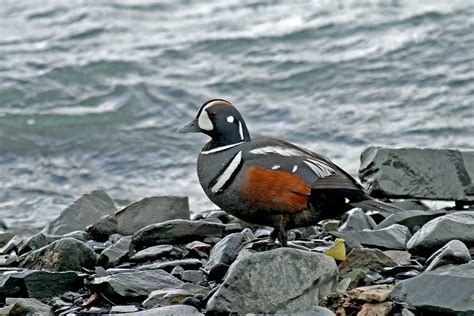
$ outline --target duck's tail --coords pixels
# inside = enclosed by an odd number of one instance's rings
[[[349,204],[354,207],[358,207],[367,210],[375,211],[379,212],[392,214],[398,212],[402,211],[404,210],[400,208],[393,205],[391,205],[369,197],[369,199],[349,203]]]

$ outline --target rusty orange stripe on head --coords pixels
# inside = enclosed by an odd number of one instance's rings
[[[245,178],[243,194],[249,202],[259,208],[274,211],[288,213],[296,212],[304,210],[308,208],[308,198],[311,192],[311,186],[305,183],[301,177],[284,171],[276,170],[270,170],[257,166],[250,166],[245,171]]]
[[[210,101],[210,102],[206,104],[206,108],[208,108],[212,106],[219,105],[233,105],[229,102],[224,100],[213,100],[215,101]]]

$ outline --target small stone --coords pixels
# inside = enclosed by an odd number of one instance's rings
[[[150,264],[144,265],[138,267],[138,270],[148,270],[161,269],[170,272],[172,271],[174,267],[179,266],[180,266],[185,270],[191,270],[200,268],[202,266],[202,262],[198,259],[190,258],[191,259],[186,259],[169,261],[159,262],[155,262]]]
[[[337,269],[334,259],[321,254],[288,248],[280,248],[274,250],[253,254],[244,259],[236,261],[230,267],[224,282],[208,302],[206,310],[210,313],[228,313],[233,312],[242,314],[255,312],[264,313],[287,313],[307,310],[335,288]]]
[[[391,258],[397,265],[401,266],[410,265],[411,263],[411,254],[405,251],[391,250],[385,250],[387,251],[383,251],[383,253]]]
[[[104,191],[98,190],[82,196],[71,205],[61,212],[61,214],[40,232],[47,234],[62,235],[76,231],[85,231],[87,226],[91,225],[98,221],[102,216],[112,214],[116,212],[115,204],[109,196]]]
[[[165,245],[159,245],[146,248],[134,254],[130,259],[130,261],[135,262],[141,262],[150,260],[154,260],[160,258],[171,258],[171,259],[180,257],[184,252],[180,249],[171,245]]]
[[[65,238],[54,242],[45,247],[39,249],[29,253],[25,258],[21,260],[20,267],[39,270],[43,269],[47,269],[51,271],[58,271],[81,270],[81,268],[94,269],[96,262],[96,256],[93,250],[83,242],[79,241],[74,238]]]
[[[91,285],[105,295],[108,299],[114,303],[124,302],[131,303],[140,303],[147,298],[150,293],[154,291],[169,288],[176,288],[181,287],[184,283],[163,270],[156,269],[154,270],[127,272],[111,275],[94,279]]]
[[[0,267],[4,267],[15,266],[18,264],[18,258],[17,256],[13,254],[14,255],[0,255]]]
[[[207,258],[212,246],[206,243],[205,243],[198,241],[194,241],[185,245],[185,248],[191,256],[196,256],[199,258]]]
[[[368,215],[360,209],[356,209],[350,213],[346,221],[339,227],[339,231],[352,231],[373,230],[376,226],[375,221]]]
[[[460,264],[469,262],[472,260],[468,249],[465,244],[458,240],[452,240],[440,249],[433,254],[426,262],[427,266],[426,271],[430,271],[444,265],[451,264]]]
[[[100,255],[98,259],[98,264],[106,268],[113,267],[120,263],[122,260],[128,256],[129,249],[131,241],[131,236],[126,236],[121,239],[104,250]]]
[[[209,292],[208,288],[189,283],[184,283],[181,287],[177,288],[170,288],[159,290],[153,291],[148,297],[142,304],[146,308],[152,308],[158,305],[163,306],[170,305],[174,305],[180,303],[184,299],[188,297],[192,297],[198,295],[205,295]]]
[[[395,224],[382,229],[369,231],[355,231],[333,232],[330,233],[337,237],[345,239],[346,241],[351,240],[366,246],[376,247],[385,249],[400,250],[405,250],[407,241],[411,238],[411,234],[406,226]]]
[[[186,270],[182,272],[181,276],[181,280],[187,282],[194,283],[200,285],[206,285],[206,281],[204,277],[204,273],[200,270]]]
[[[109,236],[118,233],[118,223],[114,213],[111,215],[106,215],[102,217],[95,223],[91,225],[86,228],[87,233],[91,236],[92,239],[99,241],[104,241],[108,240]]]
[[[392,285],[384,284],[380,285],[375,285],[363,287],[355,288],[350,291],[354,298],[365,301],[370,303],[377,302],[383,302],[387,299],[390,294],[393,287]]]
[[[110,311],[110,314],[116,314],[129,313],[138,312],[138,308],[136,306],[132,305],[115,305],[117,306],[113,306]]]
[[[399,224],[407,227],[413,233],[418,229],[431,220],[438,217],[446,214],[446,211],[441,210],[435,211],[421,211],[411,210],[409,211],[404,211],[398,212],[387,217],[387,218],[377,225],[376,229],[382,229],[390,226],[394,224]]]
[[[326,220],[323,225],[323,234],[327,235],[328,233],[333,231],[337,231],[339,226],[341,222],[338,220],[328,219],[330,220]]]
[[[25,298],[7,297],[4,305],[11,306],[8,314],[4,314],[0,312],[1,315],[51,315],[51,307],[41,302],[34,298]]]
[[[386,267],[394,267],[398,264],[390,257],[385,254],[379,249],[363,248],[355,248],[348,254],[346,260],[340,263],[339,268],[342,271],[346,271],[350,269],[362,269],[365,271],[379,271]]]
[[[195,316],[199,316],[204,315],[198,311],[195,307],[187,305],[173,305],[171,306],[159,307],[143,311],[132,313],[127,314],[127,316],[165,316],[178,315]]]
[[[363,304],[361,309],[357,314],[357,316],[362,316],[389,315],[395,305],[391,302],[383,302],[381,303],[367,303]]]
[[[8,254],[12,251],[16,251],[18,254],[18,250],[23,242],[23,238],[22,238],[18,236],[15,236],[9,240],[1,249],[0,247],[0,254]]]
[[[123,235],[131,235],[146,226],[152,223],[160,223],[171,220],[180,219],[189,219],[190,215],[188,197],[166,196],[156,196],[154,197],[149,197],[128,206],[115,214],[118,225],[118,232]]]
[[[200,240],[210,236],[223,236],[225,233],[225,225],[203,221],[176,220],[172,220],[161,223],[148,225],[134,234],[133,233],[132,242],[133,249],[138,250],[159,244],[174,243],[186,243],[196,240]]]
[[[186,271],[180,266],[176,266],[176,268],[175,266],[171,272],[171,276],[172,275],[177,278],[181,279],[184,271]]]
[[[8,243],[14,236],[12,233],[2,232],[0,230],[0,247],[2,247]]]
[[[225,227],[226,233],[231,234],[229,233],[234,233],[242,231],[242,225],[239,223],[232,223],[228,224],[225,224]]]

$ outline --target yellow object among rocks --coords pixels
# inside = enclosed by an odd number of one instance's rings
[[[336,238],[333,246],[324,252],[325,255],[333,257],[334,259],[343,261],[346,259],[345,240],[341,238]]]

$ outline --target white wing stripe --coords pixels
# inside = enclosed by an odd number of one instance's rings
[[[302,152],[299,151],[291,148],[287,148],[275,146],[268,146],[266,147],[256,148],[250,151],[251,154],[258,154],[262,155],[273,154],[277,154],[283,156],[302,156]]]
[[[314,159],[310,159],[306,161],[304,161],[306,165],[308,165],[315,174],[321,178],[328,176],[335,173],[334,169],[319,161],[313,160]]]
[[[235,171],[239,166],[242,160],[242,153],[240,150],[234,157],[229,165],[223,172],[220,176],[215,184],[211,189],[211,193],[216,193],[220,191],[224,186],[231,178]]]

